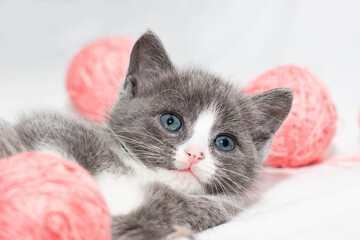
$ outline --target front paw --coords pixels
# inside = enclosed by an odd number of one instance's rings
[[[195,240],[194,236],[192,232],[183,227],[176,226],[172,227],[169,226],[167,227],[154,221],[153,219],[145,223],[137,221],[137,219],[126,217],[114,217],[112,225],[112,239],[115,240]]]
[[[155,223],[153,222],[144,223],[140,222],[135,219],[128,217],[114,217],[112,225],[112,240],[160,240],[162,236],[166,235],[163,228],[157,228]]]
[[[193,233],[189,230],[185,228],[178,226],[174,226],[174,230],[176,230],[163,238],[160,240],[195,240]]]

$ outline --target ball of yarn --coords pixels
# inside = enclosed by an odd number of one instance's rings
[[[111,219],[106,204],[95,183],[85,169],[75,163],[49,155],[37,153],[22,153],[7,159],[0,159],[0,239],[5,240],[25,239],[30,240],[105,240],[110,239],[110,229]]]
[[[117,99],[119,86],[126,73],[128,67],[131,51],[134,41],[127,37],[117,36],[104,38],[94,42],[84,47],[73,59],[68,69],[67,76],[67,88],[72,102],[78,112],[87,118],[98,122],[102,122],[107,119],[109,111]]]
[[[294,96],[292,108],[287,118],[279,130],[275,138],[269,155],[266,163],[271,166],[278,167],[297,167],[307,165],[319,160],[329,145],[335,133],[337,117],[336,109],[327,89],[320,79],[306,69],[295,66],[280,66],[264,73],[249,83],[245,88],[245,92],[250,93],[259,93],[268,90],[280,87],[288,88],[294,90]]]

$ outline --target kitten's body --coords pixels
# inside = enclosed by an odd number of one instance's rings
[[[178,71],[173,67],[160,41],[151,33],[145,33],[135,45],[132,54],[129,69],[117,103],[113,108],[107,126],[101,126],[74,116],[65,116],[55,113],[39,113],[23,116],[17,124],[12,126],[4,122],[0,122],[0,157],[5,157],[23,150],[49,152],[77,161],[93,175],[106,199],[113,217],[112,231],[114,239],[165,239],[192,238],[174,226],[184,227],[198,232],[227,221],[245,206],[254,185],[263,160],[266,155],[274,135],[290,110],[292,94],[289,90],[280,89],[253,96],[246,96],[232,86],[213,75],[198,70]],[[225,140],[215,142],[220,137],[233,140],[236,146],[230,150],[218,145]],[[179,119],[182,128],[174,130],[165,129],[175,119]],[[161,117],[171,114],[171,121],[162,122]]]

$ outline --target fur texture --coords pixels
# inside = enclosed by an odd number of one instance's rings
[[[268,152],[273,138],[291,108],[292,92],[287,89],[277,89],[255,95],[246,95],[217,76],[197,69],[178,70],[173,65],[159,39],[151,32],[146,32],[136,43],[132,51],[129,68],[117,102],[111,111],[107,126],[101,126],[76,117],[69,117],[54,113],[38,113],[24,116],[14,127],[1,122],[1,141],[0,156],[6,156],[24,150],[51,150],[78,162],[92,174],[103,192],[113,215],[112,231],[114,239],[192,239],[192,233],[213,227],[227,221],[245,207],[254,191],[261,165]],[[164,114],[172,114],[180,119],[182,126],[179,131],[170,131],[164,127],[159,118]],[[214,144],[215,139],[221,135],[229,136],[235,143],[235,148],[230,151],[223,151]],[[204,155],[197,163],[187,164],[185,148],[195,146]]]

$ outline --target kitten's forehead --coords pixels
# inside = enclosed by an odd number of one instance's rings
[[[240,90],[236,89],[234,85],[224,81],[218,77],[212,74],[198,70],[188,70],[186,71],[164,75],[162,79],[154,84],[152,89],[150,89],[150,94],[157,94],[161,93],[161,95],[169,99],[167,102],[175,106],[180,105],[180,107],[186,107],[188,112],[197,116],[201,113],[211,108],[216,109],[217,115],[226,115],[229,111],[233,114],[238,114],[237,108],[241,108],[242,102],[246,105],[247,100]]]

